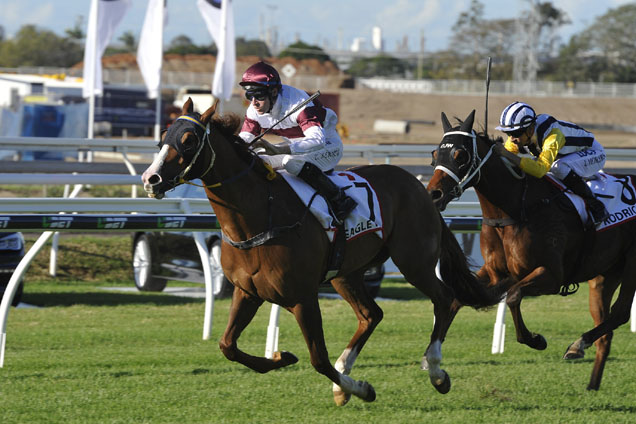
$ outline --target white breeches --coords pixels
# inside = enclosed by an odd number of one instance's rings
[[[552,165],[550,171],[558,178],[562,180],[568,175],[571,170],[580,176],[585,178],[591,176],[602,169],[605,163],[606,157],[604,150],[601,144],[595,140],[591,147],[587,149],[565,155],[557,159]]]
[[[288,172],[297,176],[306,162],[310,162],[320,168],[323,172],[334,168],[342,157],[343,153],[342,144],[332,145],[328,144],[319,150],[304,154],[289,155],[291,154],[268,156],[263,155],[259,156],[276,170],[284,168]]]

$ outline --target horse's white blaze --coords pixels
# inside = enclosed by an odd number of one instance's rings
[[[426,353],[426,358],[428,366],[429,376],[430,379],[433,384],[437,385],[441,384],[444,380],[445,376],[443,371],[440,366],[442,358],[441,347],[441,341],[437,340],[432,343],[429,346]]]
[[[347,375],[350,373],[354,363],[358,356],[358,352],[350,349],[346,348],[336,362],[334,366],[335,369],[342,374]],[[344,391],[338,384],[334,383],[332,388],[333,392],[337,392]]]
[[[164,145],[153,161],[150,165],[144,172],[142,175],[142,181],[144,184],[144,189],[149,195],[152,195],[153,189],[153,185],[148,182],[148,176],[159,175],[160,170],[164,164],[169,151],[169,145]]]

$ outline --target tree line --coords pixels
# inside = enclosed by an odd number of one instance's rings
[[[461,13],[453,26],[448,50],[428,53],[417,60],[404,60],[393,57],[388,53],[381,53],[374,57],[356,59],[345,72],[355,77],[383,76],[387,77],[437,79],[481,79],[485,73],[485,56],[493,57],[492,79],[512,80],[515,72],[515,63],[519,63],[519,48],[536,52],[537,79],[544,80],[583,82],[636,82],[636,3],[629,3],[610,10],[565,42],[556,35],[558,29],[571,23],[566,12],[557,8],[550,1],[526,0],[532,8],[515,19],[484,19],[484,5],[478,0],[472,0],[467,10]],[[64,35],[58,35],[49,30],[26,24],[11,38],[7,38],[0,25],[0,67],[40,66],[57,67],[71,67],[83,59],[84,42],[83,21],[80,16],[72,28],[66,29]],[[164,54],[217,54],[215,44],[198,45],[185,35],[180,35],[169,41]],[[321,61],[330,60],[329,55],[318,46],[299,41],[286,47],[278,57],[315,58]],[[264,41],[236,38],[237,56],[271,57],[271,53]],[[127,31],[118,38],[118,44],[107,49],[105,55],[126,52],[135,53],[138,40],[133,32]],[[531,45],[523,45],[524,40],[519,40],[519,26],[525,26],[534,32]]]

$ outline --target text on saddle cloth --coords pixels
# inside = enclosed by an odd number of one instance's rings
[[[598,199],[602,201],[611,216],[601,224],[596,227],[596,231],[602,231],[627,222],[636,218],[636,189],[632,180],[631,176],[624,176],[618,177],[602,172],[597,172],[594,177],[586,182]],[[577,210],[581,219],[584,224],[588,221],[589,215],[585,207],[583,199],[569,191],[565,191],[565,193]],[[549,173],[545,177],[559,187],[565,190],[565,186],[557,179]]]
[[[356,201],[357,206],[345,220],[344,224],[346,241],[367,233],[374,232],[381,238],[383,237],[382,228],[382,217],[378,199],[376,193],[366,179],[351,171],[344,171],[327,174],[332,181],[339,187],[347,188],[345,193]],[[278,171],[285,179],[306,206],[314,198],[309,208],[325,230],[328,237],[332,242],[336,230],[334,221],[329,213],[326,201],[320,196],[314,196],[315,190],[301,179],[283,170]]]

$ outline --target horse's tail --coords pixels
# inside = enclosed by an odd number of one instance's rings
[[[475,275],[469,268],[469,260],[466,256],[459,243],[445,222],[440,216],[442,223],[442,231],[440,263],[440,271],[441,277],[444,283],[452,288],[456,299],[463,304],[476,308],[483,308],[495,305],[500,301],[504,293],[497,289],[488,287],[477,279]]]

